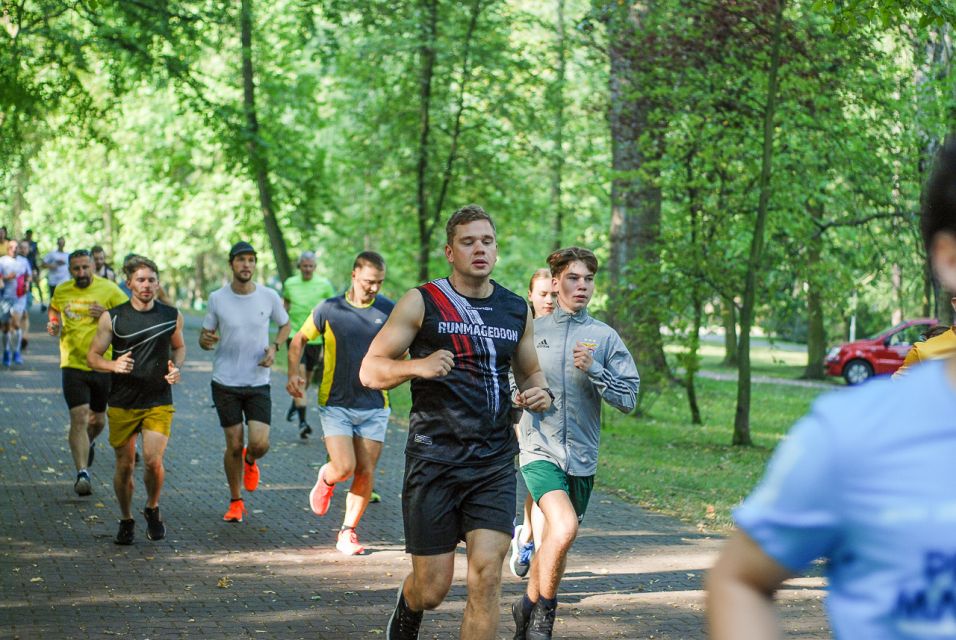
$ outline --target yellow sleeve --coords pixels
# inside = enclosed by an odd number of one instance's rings
[[[903,376],[906,369],[922,361],[922,358],[919,349],[922,342],[916,342],[912,347],[906,356],[903,363],[897,371],[893,374],[892,378],[897,378]]]
[[[313,314],[310,314],[305,321],[299,331],[302,334],[306,337],[307,341],[311,341],[322,335],[322,332],[314,325]]]

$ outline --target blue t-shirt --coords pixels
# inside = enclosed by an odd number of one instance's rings
[[[771,557],[794,572],[801,572],[817,557],[827,557],[829,586],[827,608],[835,637],[878,639],[927,638],[956,638],[956,391],[947,380],[942,360],[924,364],[901,380],[876,379],[860,387],[826,395],[815,402],[809,414],[799,421],[775,453],[761,483],[734,515],[738,525]]]

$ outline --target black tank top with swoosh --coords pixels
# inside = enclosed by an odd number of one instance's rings
[[[485,299],[467,298],[456,291],[446,277],[418,286],[424,301],[425,309],[422,326],[409,348],[411,358],[422,358],[442,348],[454,353],[455,363],[449,375],[434,379],[412,379],[411,384],[412,401],[406,455],[457,466],[482,465],[509,459],[517,453],[517,440],[509,418],[511,404],[508,376],[512,357],[524,332],[527,318],[527,305],[523,299],[493,281],[493,293]]]
[[[137,311],[129,301],[109,310],[113,334],[112,338],[113,360],[130,351],[134,362],[133,371],[128,374],[113,374],[109,405],[114,407],[128,409],[143,409],[172,404],[171,385],[164,379],[168,372],[168,363],[171,358],[171,337],[175,331],[178,317],[178,309],[156,301],[149,311]]]

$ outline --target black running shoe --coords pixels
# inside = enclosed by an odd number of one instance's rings
[[[114,542],[119,545],[132,545],[134,538],[135,520],[130,519],[128,520],[121,520],[119,523],[119,529]]]
[[[87,468],[91,467],[94,460],[95,454],[95,441],[91,441],[89,449],[88,454]]]
[[[312,432],[311,428],[307,422],[303,421],[299,423],[299,437],[304,440],[308,439],[308,434]]]
[[[524,600],[524,594],[519,599],[512,604],[512,613],[516,628],[513,640],[526,640],[526,633],[530,616],[526,616],[524,612],[524,608],[523,604]]]
[[[296,407],[293,401],[287,412],[286,417],[286,422],[291,422],[296,412]]]
[[[535,605],[528,620],[527,630],[525,638],[528,640],[551,640],[556,611],[556,605],[549,607],[539,600]]]
[[[397,600],[395,609],[390,618],[386,630],[386,640],[418,640],[419,636],[419,629],[423,616],[423,612],[414,612],[407,605],[403,596],[403,585],[399,587]]]
[[[166,528],[164,523],[160,516],[158,505],[156,508],[145,507],[143,513],[147,523],[147,538],[154,541],[161,540],[166,536]]]

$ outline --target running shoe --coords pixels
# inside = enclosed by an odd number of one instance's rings
[[[514,535],[511,541],[511,553],[509,565],[514,576],[521,578],[526,576],[530,568],[531,559],[534,553],[534,543],[531,539],[526,543],[519,542],[525,531],[525,525],[522,524],[515,527]]]
[[[354,528],[347,528],[339,532],[336,547],[337,550],[346,555],[361,555],[364,551],[364,546],[359,543],[357,534]]]
[[[11,363],[11,352],[9,349],[5,349],[2,358],[2,362],[3,366],[9,367]]]
[[[525,615],[524,604],[524,594],[512,604],[512,615],[516,626],[516,630],[512,640],[525,640],[530,614]]]
[[[23,335],[21,342],[21,351],[26,351],[28,347],[29,343],[28,337],[24,336]]]
[[[323,472],[328,465],[323,465],[319,471],[317,480],[313,488],[310,493],[309,498],[311,508],[314,513],[321,516],[327,513],[334,490],[334,485],[330,485],[325,482],[323,478]]]
[[[25,364],[24,363],[23,358],[20,351],[19,350],[14,352],[13,357],[13,363],[19,365]]]
[[[256,460],[250,465],[246,460],[246,447],[243,450],[243,481],[245,489],[250,492],[254,492],[258,488],[260,477],[260,473]]]
[[[130,519],[128,520],[120,520],[117,534],[114,540],[115,544],[120,545],[131,545],[134,540],[135,520]]]
[[[551,640],[556,611],[556,604],[550,607],[544,604],[543,600],[539,600],[535,605],[528,620],[526,635],[526,640]]]
[[[229,508],[223,517],[223,520],[229,522],[242,522],[244,513],[246,512],[243,500],[241,499],[230,501]]]
[[[90,475],[87,470],[83,470],[78,473],[74,486],[75,492],[80,496],[89,496],[92,492]]]
[[[145,507],[143,513],[147,523],[147,538],[154,541],[161,540],[166,536],[166,528],[164,522],[161,518],[158,506],[155,508]]]
[[[381,498],[380,494],[379,494],[373,490],[371,493],[370,498],[370,503],[379,503],[382,501]]]
[[[308,439],[308,435],[312,432],[311,428],[307,422],[303,421],[299,423],[299,437],[304,440]]]
[[[287,412],[286,417],[286,422],[291,422],[296,412],[296,407],[293,400]]]
[[[88,457],[87,466],[91,467],[94,460],[95,454],[95,441],[91,441],[88,452]]]
[[[395,609],[388,622],[385,635],[387,640],[418,640],[419,636],[419,630],[423,615],[423,612],[414,612],[408,606],[403,596],[403,584],[399,588]]]

